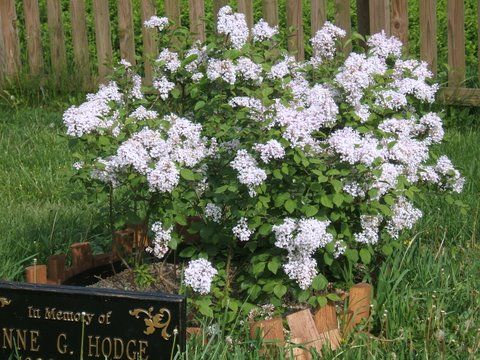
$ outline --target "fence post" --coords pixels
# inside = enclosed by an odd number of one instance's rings
[[[428,63],[431,71],[435,74],[437,73],[437,21],[436,16],[437,0],[423,0],[419,2],[420,18],[420,58]]]
[[[189,0],[189,10],[190,30],[194,37],[199,40],[203,42],[206,40],[205,19],[204,21],[205,15],[205,5],[204,0]]]
[[[270,26],[275,26],[279,25],[278,0],[263,0],[262,3],[262,15],[265,21],[269,23]]]
[[[40,75],[43,71],[43,66],[44,64],[42,47],[41,43],[40,20],[38,1],[27,0],[23,0],[23,4],[25,20],[25,28],[28,52],[28,60],[30,69],[30,73],[34,76]]]
[[[131,0],[118,0],[118,15],[119,37],[120,50],[121,58],[125,59],[133,65],[136,63],[135,56],[135,48],[134,35],[133,20],[132,5]]]
[[[141,5],[142,33],[143,47],[144,69],[144,83],[148,86],[152,85],[153,70],[153,66],[151,58],[158,54],[157,44],[154,34],[155,34],[156,30],[147,28],[142,24],[156,14],[155,1],[153,0],[142,0]]]
[[[50,40],[50,49],[52,69],[57,73],[64,73],[67,68],[67,64],[65,44],[65,39],[62,21],[62,13],[60,0],[47,0],[47,18]]]
[[[85,0],[70,0],[70,7],[72,22],[72,37],[74,60],[79,76],[81,76],[83,90],[92,90],[91,77],[90,59],[89,52],[89,47],[87,35],[86,21]]]
[[[370,33],[373,34],[381,32],[383,29],[388,36],[390,33],[390,0],[369,0],[369,5],[370,17],[369,15],[370,23]]]
[[[465,45],[464,0],[448,0],[447,13],[448,11],[448,64],[449,66],[448,81],[449,86],[454,87],[459,87],[465,79],[466,64],[465,57]]]
[[[253,0],[238,0],[238,11],[241,13],[245,14],[246,19],[248,27],[250,30],[253,26]]]
[[[408,0],[392,0],[391,7],[392,7],[391,18],[391,33],[395,36],[400,39],[406,48],[408,45]]]
[[[95,24],[95,34],[98,63],[98,70],[99,82],[103,83],[111,72],[112,54],[112,46],[108,0],[93,0],[93,5]]]
[[[302,5],[302,0],[287,0],[287,28],[293,27],[294,31],[288,38],[288,47],[289,51],[296,52],[296,56],[297,60],[304,60],[304,35],[303,28]]]
[[[344,50],[346,54],[350,53],[352,47],[350,42],[345,47],[345,45],[351,36],[351,21],[350,4],[350,0],[336,0],[335,2],[336,14],[335,18],[336,24],[346,32],[346,36],[343,42],[344,46]]]
[[[15,7],[15,0],[0,0],[0,19],[1,29],[0,34],[3,34],[4,63],[5,72],[7,76],[15,76],[19,70],[21,65],[20,58],[20,52],[19,41],[16,24],[17,18]]]
[[[312,0],[311,7],[311,33],[312,37],[316,34],[318,30],[322,27],[327,19],[326,6],[326,0]]]

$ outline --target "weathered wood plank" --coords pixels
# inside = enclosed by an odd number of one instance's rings
[[[251,28],[253,27],[253,20],[254,22],[253,13],[253,0],[238,0],[238,12],[246,14],[245,15],[248,27]]]
[[[347,316],[346,327],[344,333],[349,333],[353,330],[355,326],[359,324],[364,320],[368,319],[370,312],[370,306],[373,289],[372,285],[365,283],[356,284],[350,288],[349,297],[349,302]]]
[[[265,21],[266,21],[272,26],[277,26],[279,23],[279,13],[278,0],[263,0],[262,3],[262,15]]]
[[[360,34],[365,37],[370,34],[370,28],[369,5],[369,0],[356,0],[357,11],[356,16],[357,16],[358,30],[359,34]],[[366,46],[366,43],[362,43],[363,46]]]
[[[202,42],[206,40],[206,28],[204,19],[205,17],[205,5],[204,0],[189,0],[189,14],[190,30],[194,37]]]
[[[347,54],[351,51],[351,43],[347,43],[351,36],[351,23],[350,4],[350,0],[335,0],[336,12],[335,21],[338,27],[342,28],[346,33],[346,37],[343,39],[344,49]]]
[[[164,8],[166,16],[168,17],[170,21],[174,23],[177,27],[181,25],[181,10],[180,1],[176,0],[165,0],[164,3]]]
[[[302,6],[302,0],[287,0],[287,28],[293,27],[293,33],[289,34],[288,41],[288,48],[290,52],[295,52],[297,60],[304,60],[304,33],[303,29]]]
[[[314,348],[320,354],[322,347],[324,343],[324,338],[320,336],[316,326],[312,315],[309,309],[305,310],[299,311],[289,315],[287,315],[287,320],[290,330],[291,334],[291,338],[302,339],[304,343],[307,348]]]
[[[408,26],[409,24],[408,19],[408,0],[391,0],[391,34],[395,36],[401,40],[405,47],[409,46],[408,45]]]
[[[311,3],[311,28],[312,38],[316,33],[323,25],[327,19],[326,6],[326,0],[312,0]]]
[[[390,33],[390,10],[389,1],[385,0],[369,0],[370,20],[370,33],[373,34],[380,32],[383,30],[388,34]]]
[[[476,88],[454,88],[448,87],[440,90],[437,96],[437,100],[449,105],[453,105],[476,106],[476,107],[480,106],[480,89]]]
[[[28,59],[31,75],[37,76],[43,72],[44,63],[42,47],[41,43],[40,20],[39,6],[37,0],[23,0],[23,4],[25,20],[25,30],[27,43]]]
[[[152,83],[153,72],[153,68],[152,59],[158,52],[156,39],[155,38],[155,34],[156,30],[147,28],[142,24],[156,14],[155,0],[142,0],[141,3],[142,34],[143,46],[144,70],[144,81],[145,85],[150,86]]]
[[[82,80],[82,86],[84,90],[89,90],[92,88],[91,79],[91,70],[88,39],[87,34],[86,20],[85,1],[83,0],[70,0],[70,8],[72,23],[72,39],[74,59],[76,70],[78,73]]]
[[[447,10],[448,18],[448,63],[449,67],[448,82],[450,87],[459,87],[465,79],[466,70],[465,49],[465,45],[464,0],[448,0]]]
[[[112,70],[111,68],[112,58],[112,45],[110,23],[108,0],[93,0],[93,6],[95,22],[95,32],[98,66],[98,72],[99,82],[102,83],[106,81],[107,76],[111,74]]]
[[[47,21],[49,30],[50,44],[51,63],[53,71],[54,71],[58,74],[66,71],[67,65],[65,42],[65,38],[62,20],[62,12],[60,0],[47,0]]]
[[[20,48],[17,27],[17,16],[15,8],[15,0],[0,0],[1,35],[3,34],[4,63],[5,73],[8,76],[15,76],[19,70],[21,65],[20,56]]]
[[[126,60],[132,64],[136,64],[135,57],[135,48],[134,31],[133,20],[132,5],[131,0],[118,0],[118,14],[119,36],[120,52],[121,58]]]
[[[436,16],[437,0],[423,0],[419,2],[420,22],[420,58],[428,63],[432,72],[436,75],[437,69],[437,20]]]
[[[6,63],[5,65],[6,59],[6,55],[3,36],[2,34],[3,32],[2,21],[2,17],[0,13],[0,30],[2,31],[0,34],[0,86],[2,82],[5,74],[5,69]]]

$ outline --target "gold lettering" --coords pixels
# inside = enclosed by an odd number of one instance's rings
[[[40,334],[38,330],[31,330],[30,333],[30,351],[37,352],[38,352],[40,348],[38,344],[37,343],[39,335]]]
[[[127,343],[126,349],[126,353],[128,360],[136,360],[136,357],[137,353],[133,351],[130,350],[130,346],[133,345],[135,348],[136,346],[136,341],[134,340],[129,340]]]
[[[55,317],[55,310],[57,309],[53,308],[51,309],[47,307],[45,309],[45,319],[54,319]]]
[[[122,359],[124,351],[124,344],[122,339],[118,338],[114,338],[114,355],[113,359],[117,360],[118,359]],[[117,347],[120,346],[120,349]]]
[[[112,342],[110,338],[107,337],[103,339],[101,347],[102,351],[102,355],[105,357],[110,357],[112,352]],[[108,340],[108,352],[106,352],[105,348],[105,344],[107,343]]]
[[[27,346],[27,330],[24,330],[16,329],[16,336],[17,346],[18,350],[26,350]]]
[[[67,338],[67,335],[64,333],[62,333],[58,335],[57,340],[57,350],[60,354],[64,354],[66,353],[68,348],[66,344],[61,345],[61,340],[63,337],[63,341],[64,343]]]
[[[3,348],[5,349],[7,348],[6,345],[8,342],[8,348],[11,349],[13,348],[13,329],[8,329],[4,328],[2,329],[3,335]],[[9,331],[9,334],[7,334],[7,331]]]
[[[140,359],[144,360],[148,360],[148,356],[145,354],[148,346],[148,341],[139,340],[139,351]]]
[[[98,358],[100,356],[99,353],[99,341],[100,337],[98,336],[95,337],[95,341],[96,341],[95,345],[93,345],[92,340],[93,337],[92,336],[88,336],[88,344],[89,342],[88,349],[88,355],[89,357],[94,356]],[[95,355],[93,355],[92,350],[92,348],[95,349]]]

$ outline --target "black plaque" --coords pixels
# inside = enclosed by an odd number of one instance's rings
[[[18,358],[24,360],[37,360],[82,359],[137,360],[151,360],[170,359],[178,349],[184,349],[186,336],[186,302],[183,296],[154,293],[132,292],[104,289],[58,286],[36,285],[8,282],[0,282],[0,359]]]

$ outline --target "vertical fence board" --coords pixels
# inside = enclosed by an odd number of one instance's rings
[[[141,5],[142,31],[143,46],[144,68],[144,81],[145,85],[149,86],[152,84],[153,70],[153,65],[151,59],[156,55],[157,49],[157,44],[155,38],[156,29],[149,29],[142,25],[144,22],[156,14],[155,1],[153,0],[142,0]]]
[[[17,19],[14,0],[0,0],[0,12],[1,36],[3,33],[4,65],[6,76],[11,76],[16,75],[21,65],[20,58],[20,47],[16,23]]]
[[[107,76],[111,74],[112,50],[112,46],[109,11],[108,0],[93,0],[93,4],[95,23],[95,31],[98,65],[98,74],[100,83],[105,82]]]
[[[464,17],[464,0],[448,0],[448,4],[447,8],[448,14],[448,61],[449,69],[448,80],[449,86],[458,87],[465,79],[465,70],[466,66],[465,57],[465,40]]]
[[[364,36],[370,34],[370,29],[369,6],[369,0],[356,0],[357,12],[356,17],[357,15],[358,31],[359,33]]]
[[[246,19],[248,27],[251,28],[253,27],[253,20],[254,22],[253,15],[253,0],[238,0],[238,11],[245,14]]]
[[[369,0],[370,22],[370,33],[373,34],[377,33],[383,30],[388,34],[390,33],[390,8],[388,0]]]
[[[408,0],[392,0],[391,5],[391,34],[395,36],[401,40],[404,46],[408,46]]]
[[[304,59],[304,34],[303,29],[302,6],[302,0],[287,0],[287,28],[293,27],[294,29],[293,33],[289,35],[288,40],[288,47],[289,51],[296,52],[296,57],[299,61]]]
[[[351,23],[350,4],[350,0],[335,0],[336,13],[335,20],[338,27],[339,27],[346,31],[346,36],[344,39],[344,43],[345,45],[351,36]],[[351,43],[347,43],[344,47],[345,52],[348,53],[351,51]]]
[[[279,19],[278,0],[263,0],[262,3],[262,15],[265,21],[266,21],[272,26],[277,26],[279,23]]]
[[[85,0],[70,0],[70,7],[72,23],[72,40],[74,60],[76,66],[76,70],[81,77],[83,83],[82,85],[84,90],[88,90],[92,87],[90,73],[90,64],[89,47],[87,33],[86,21]]]
[[[62,12],[60,0],[47,0],[47,19],[49,31],[51,61],[52,69],[57,73],[61,73],[66,71],[67,65],[65,43],[65,38],[62,21]]]
[[[28,59],[31,75],[38,76],[43,70],[43,56],[40,32],[40,18],[38,2],[37,0],[23,0],[24,13],[25,19],[25,28],[28,53]]]
[[[180,1],[176,0],[165,0],[164,4],[165,8],[164,8],[166,16],[177,26],[181,26],[181,10]]]
[[[189,0],[189,14],[190,30],[194,37],[202,42],[206,40],[206,36],[205,23],[204,19],[205,17],[205,7],[204,0]]]
[[[135,64],[135,46],[133,20],[132,5],[131,0],[118,0],[118,18],[119,34],[120,54],[122,59],[126,59],[128,61],[132,64]]]
[[[477,37],[478,35],[477,40],[480,45],[480,0],[478,0],[477,5],[477,31],[478,29]],[[478,68],[477,71],[478,71],[477,75],[480,80],[480,46],[478,46],[477,55]],[[1,66],[0,64],[0,68],[1,70]]]
[[[419,2],[420,18],[420,58],[428,63],[432,72],[436,75],[437,69],[437,20],[436,16],[437,0],[423,0]]]
[[[0,13],[0,31],[1,29],[0,36],[0,86],[3,79],[5,71],[5,66],[6,56],[4,43],[3,36],[2,17]]]
[[[312,0],[311,3],[311,28],[312,38],[316,33],[323,25],[327,19],[326,6],[326,0]]]
[[[218,13],[220,9],[224,6],[228,4],[228,0],[213,0],[213,8],[215,24],[218,17]]]

